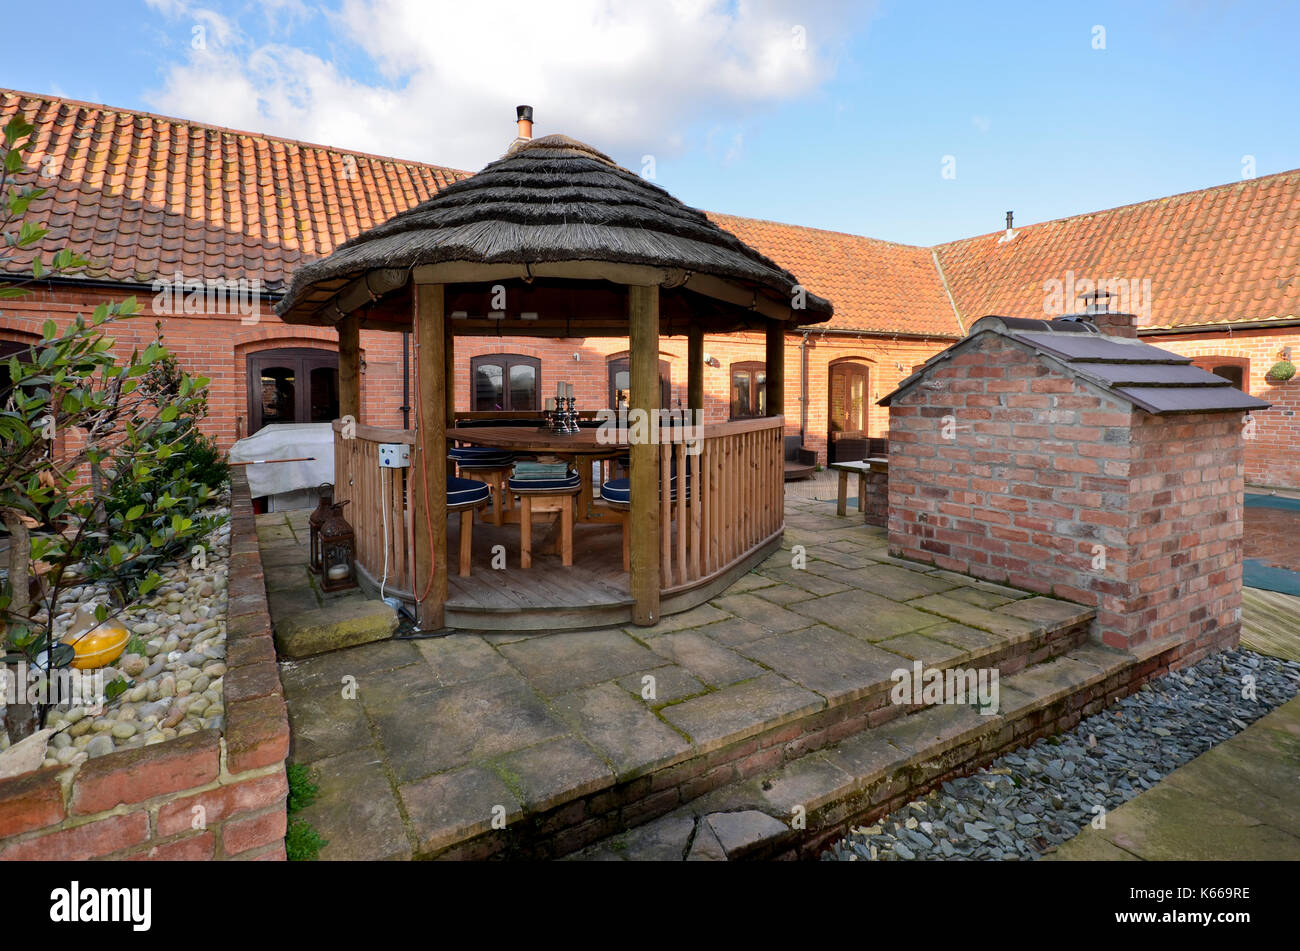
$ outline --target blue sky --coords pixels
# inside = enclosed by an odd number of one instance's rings
[[[635,170],[653,155],[655,180],[688,203],[704,208],[927,245],[1000,229],[1008,208],[1025,224],[1238,180],[1249,163],[1259,176],[1300,166],[1299,7],[1294,3],[908,3],[886,0],[870,6],[832,0],[607,4],[577,0],[564,7],[513,0],[445,4],[398,0],[232,2],[124,1],[64,3],[57,18],[21,38],[22,53],[0,63],[0,84],[473,169],[498,156],[513,134],[513,104],[531,101],[537,112],[537,134],[562,130],[586,139]]]

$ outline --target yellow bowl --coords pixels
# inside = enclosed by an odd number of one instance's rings
[[[129,629],[119,621],[110,619],[101,623],[82,636],[66,635],[63,642],[74,648],[75,656],[70,666],[79,669],[97,669],[110,664],[122,654],[131,635]]]

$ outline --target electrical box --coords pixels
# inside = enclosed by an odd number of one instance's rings
[[[381,468],[406,468],[410,466],[410,455],[411,445],[404,443],[390,443],[386,444],[380,444],[378,448],[379,464]]]

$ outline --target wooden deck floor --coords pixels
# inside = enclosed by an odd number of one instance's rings
[[[1300,661],[1300,599],[1286,594],[1249,587],[1243,588],[1242,646],[1255,651],[1294,661]]]
[[[548,524],[539,520],[534,523],[532,568],[524,570],[519,565],[520,531],[518,524],[498,526],[476,520],[473,531],[473,556],[471,577],[461,578],[453,568],[448,580],[448,626],[475,626],[474,616],[479,616],[479,625],[497,628],[490,615],[525,613],[528,618],[544,618],[558,626],[589,621],[594,625],[623,615],[631,606],[627,575],[622,570],[622,538],[620,525],[574,525],[574,565],[563,567],[558,552],[547,551]],[[459,519],[449,520],[449,565],[459,565]],[[492,568],[493,548],[504,545],[506,568]]]

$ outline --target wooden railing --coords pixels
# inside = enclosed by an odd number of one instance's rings
[[[670,492],[661,492],[661,591],[667,593],[691,587],[718,576],[774,539],[783,530],[784,474],[783,419],[778,417],[747,420],[703,427],[700,454],[690,455],[665,443],[659,448],[662,471],[676,470],[677,504],[672,504]]]
[[[784,473],[783,419],[762,418],[701,427],[700,453],[693,455],[666,441],[659,447],[662,472],[676,471],[676,502],[669,491],[660,493],[661,592],[669,594],[705,583],[729,570],[778,537],[783,527]],[[412,542],[409,469],[385,469],[377,464],[380,443],[414,443],[414,432],[357,424],[352,438],[344,438],[343,423],[335,421],[335,500],[350,500],[345,514],[355,531],[357,562],[377,585],[385,576],[385,554],[387,558],[386,591],[409,599],[414,588],[414,546]]]
[[[408,597],[413,589],[413,545],[411,541],[411,508],[408,501],[409,468],[380,468],[379,463],[379,445],[385,443],[414,444],[414,432],[356,424],[352,438],[345,438],[342,421],[335,421],[335,501],[350,501],[343,513],[354,529],[357,562],[377,584],[385,580],[385,555],[387,559],[385,593]]]

